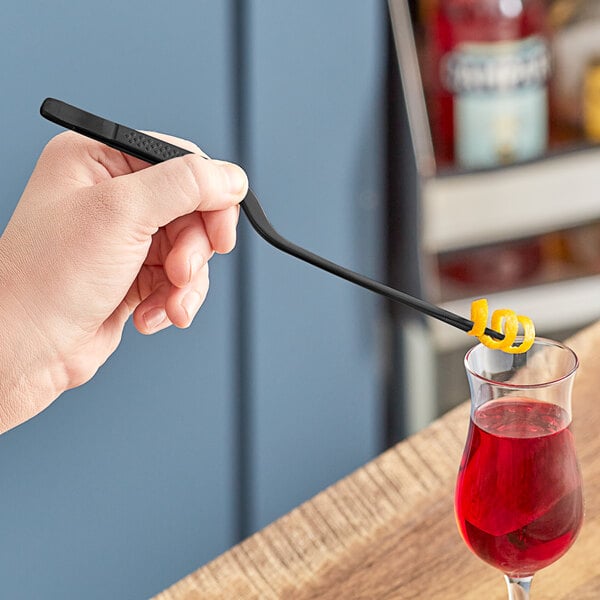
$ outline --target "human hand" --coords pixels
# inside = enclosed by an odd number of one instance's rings
[[[191,154],[153,166],[69,131],[56,136],[44,150],[0,242],[0,283],[3,312],[0,324],[14,347],[12,365],[0,371],[0,430],[8,429],[39,412],[63,391],[88,381],[118,345],[126,322],[131,314],[137,330],[148,335],[171,325],[188,327],[208,292],[208,262],[214,253],[228,253],[234,246],[240,202],[247,192],[247,177],[238,166]],[[199,153],[197,146],[183,140],[162,136],[167,141]]]

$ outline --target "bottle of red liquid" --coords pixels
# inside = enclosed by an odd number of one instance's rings
[[[439,0],[437,10],[428,23],[428,56],[430,72],[429,107],[435,148],[439,163],[453,163],[466,168],[487,167],[532,158],[543,153],[547,147],[548,129],[548,103],[547,84],[550,68],[550,55],[546,35],[544,0]]]

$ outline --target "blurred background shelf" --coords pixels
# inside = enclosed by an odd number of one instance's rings
[[[600,204],[597,191],[600,187],[600,147],[592,146],[549,156],[542,159],[487,171],[462,173],[458,172],[423,178],[421,185],[422,219],[422,250],[427,253],[436,253],[498,241],[518,239],[578,225],[600,217]]]
[[[402,177],[406,180],[391,188],[398,194],[395,229],[390,225],[390,254],[397,257],[398,266],[391,270],[391,283],[468,317],[472,299],[486,296],[492,308],[507,307],[534,318],[538,335],[559,337],[600,318],[600,198],[600,147],[553,124],[550,116],[551,142],[543,156],[505,166],[480,169],[467,169],[441,162],[436,153],[424,83],[428,76],[423,72],[422,37],[419,20],[423,13],[417,1],[389,0],[399,108],[390,122],[393,130],[389,167],[392,179]],[[465,350],[474,340],[442,324],[397,310],[391,310],[394,346],[398,358],[395,363],[397,394],[404,399],[404,433],[415,431],[468,395],[462,372],[455,373]],[[397,227],[403,213],[413,218],[412,226]],[[394,135],[408,137],[408,142],[398,139],[394,153]],[[418,270],[407,265],[408,261],[418,263]],[[419,360],[406,359],[418,354]]]

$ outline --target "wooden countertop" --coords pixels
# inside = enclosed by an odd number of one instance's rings
[[[454,484],[468,426],[469,406],[465,403],[323,492],[158,595],[155,600],[265,599],[308,600],[395,599],[506,600],[507,594],[501,574],[472,555],[459,536],[454,520],[453,505]],[[532,599],[553,599],[599,600],[600,596],[600,321],[567,341],[579,356],[581,365],[575,384],[573,400],[575,437],[583,474],[586,516],[579,538],[566,555],[534,577]]]

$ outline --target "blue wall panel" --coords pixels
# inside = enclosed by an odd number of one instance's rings
[[[371,458],[380,448],[378,298],[275,250],[246,230],[244,312],[250,363],[244,386],[249,395],[248,498],[239,503],[236,459],[238,414],[236,306],[239,252],[212,261],[210,294],[194,325],[187,331],[166,331],[147,339],[128,327],[119,350],[87,385],[65,394],[41,416],[0,437],[0,578],[4,595],[13,599],[148,598],[236,542],[237,506],[246,505],[251,530],[264,525]],[[3,87],[0,103],[2,125],[0,225],[5,225],[45,142],[59,130],[37,116],[42,98],[53,95],[135,127],[162,131],[193,139],[214,157],[236,158],[236,109],[245,107],[247,164],[253,186],[272,221],[291,240],[361,272],[379,277],[380,249],[382,132],[380,128],[384,34],[383,5],[375,0],[335,0],[218,2],[207,0],[102,2],[57,0],[53,4],[5,2],[0,10],[0,59]],[[243,27],[249,42],[243,99],[235,97],[233,6],[245,6]]]
[[[233,520],[234,458],[231,451],[232,393],[231,351],[235,333],[231,324],[234,256],[215,259],[211,271],[211,292],[196,324],[186,331],[167,331],[147,339],[128,327],[121,347],[88,385],[65,394],[41,416],[0,437],[0,579],[3,598],[18,599],[144,598],[155,594],[235,542]],[[168,3],[143,0],[96,2],[59,0],[50,3],[4,2],[0,11],[0,57],[2,84],[0,102],[3,142],[0,146],[1,181],[0,222],[5,225],[44,143],[60,129],[42,120],[37,111],[44,96],[55,96],[135,127],[158,130],[193,139],[215,156],[232,157],[231,106],[231,44],[229,3],[204,0],[190,0]]]
[[[381,120],[384,34],[383,7],[380,2],[359,0],[285,2],[258,0],[250,2],[249,25],[249,169],[254,188],[274,226],[292,241],[356,270],[376,277],[381,245],[375,238],[381,211]],[[378,301],[372,294],[282,254],[253,237],[251,247],[251,291],[250,295],[252,364],[251,394],[253,443],[251,466],[253,480],[250,507],[252,528],[261,527],[369,459],[380,449],[380,417],[376,328]]]

